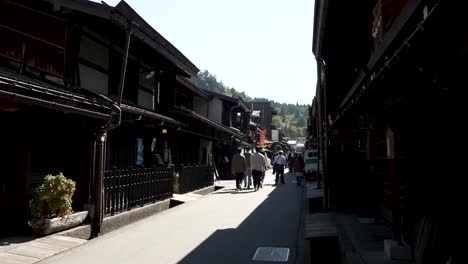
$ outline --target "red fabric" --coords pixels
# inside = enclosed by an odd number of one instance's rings
[[[304,160],[300,158],[299,159],[295,159],[293,162],[293,168],[295,172],[303,172],[304,170]]]

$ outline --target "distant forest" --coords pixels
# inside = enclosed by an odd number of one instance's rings
[[[223,94],[234,97],[240,97],[245,101],[271,101],[273,108],[277,110],[278,115],[274,116],[272,123],[277,127],[282,129],[285,137],[302,142],[305,142],[308,111],[308,105],[298,104],[299,103],[293,104],[280,103],[264,98],[252,98],[244,92],[238,92],[235,88],[229,87],[223,84],[222,81],[217,80],[217,77],[205,70],[198,73],[198,78],[193,80],[193,82],[203,89]]]

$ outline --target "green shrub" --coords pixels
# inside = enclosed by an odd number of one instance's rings
[[[47,175],[44,179],[43,183],[35,188],[32,193],[32,197],[29,203],[31,215],[32,219],[50,218],[66,216],[73,213],[71,203],[72,205],[72,197],[74,193],[76,184],[75,182],[67,178],[61,173],[54,175]]]

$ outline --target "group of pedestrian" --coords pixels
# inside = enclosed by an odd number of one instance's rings
[[[262,184],[267,168],[267,159],[265,154],[261,153],[262,148],[259,146],[255,147],[256,153],[250,153],[250,149],[246,148],[243,156],[241,147],[237,149],[237,153],[233,156],[231,166],[231,171],[235,177],[236,181],[236,188],[238,191],[242,189],[242,183],[244,183],[244,188],[250,189],[251,183],[253,178],[253,186],[255,191],[257,191],[264,186]]]
[[[296,153],[292,156],[289,152],[287,159],[284,155],[284,151],[279,151],[277,155],[275,156],[273,164],[273,172],[275,176],[275,186],[281,181],[282,184],[285,184],[284,175],[284,171],[286,166],[288,166],[289,171],[294,173],[298,187],[302,184],[302,181],[304,173],[304,160],[302,154]]]

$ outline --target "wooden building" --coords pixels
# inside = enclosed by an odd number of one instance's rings
[[[199,69],[123,1],[112,7],[105,4],[82,0],[44,1],[8,1],[0,0],[0,123],[2,127],[0,134],[0,210],[10,216],[1,220],[1,235],[15,225],[21,230],[26,230],[28,215],[28,192],[47,174],[61,172],[78,183],[73,205],[75,211],[90,210],[96,212],[90,215],[95,236],[100,232],[103,216],[170,197],[173,192],[173,175],[178,172],[183,192],[213,184],[213,165],[230,150],[221,146],[231,146],[244,142],[249,110],[242,100],[207,93],[192,84],[189,78],[195,78]]]
[[[262,131],[266,131],[265,135],[265,139],[271,141],[272,139],[271,135],[273,134],[271,133],[272,127],[272,120],[273,116],[277,114],[275,109],[272,108],[271,102],[267,101],[268,102],[258,101],[250,101],[252,102],[247,102],[248,107],[253,111],[257,111],[255,112],[258,113],[258,116],[254,116],[254,121],[259,125],[259,129]]]
[[[0,1],[0,123],[2,128],[0,134],[0,210],[2,214],[0,229],[0,235],[10,232],[15,233],[26,230],[28,216],[28,193],[36,184],[40,183],[45,175],[63,172],[65,176],[77,182],[77,189],[74,196],[73,209],[79,211],[88,208],[90,203],[90,184],[96,175],[92,169],[95,158],[94,148],[99,139],[98,135],[101,128],[112,125],[113,118],[118,111],[113,102],[81,87],[82,82],[78,73],[79,43],[75,24],[71,23],[60,13],[53,12],[52,6],[42,2],[18,2]]]
[[[315,7],[313,51],[317,60],[318,74],[316,132],[324,165],[324,188],[328,208],[384,219],[392,226],[395,241],[412,249],[414,259],[419,263],[465,263],[460,244],[468,222],[467,197],[461,186],[466,170],[465,166],[467,142],[465,138],[467,130],[462,121],[467,109],[460,96],[467,83],[465,72],[467,68],[467,19],[461,10],[465,10],[465,4],[460,2],[422,0],[414,1],[349,1],[317,0]]]

